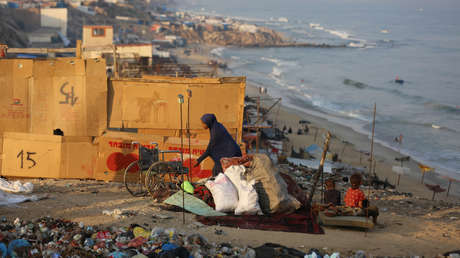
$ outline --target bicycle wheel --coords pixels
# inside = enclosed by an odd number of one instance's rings
[[[175,188],[175,183],[171,177],[170,173],[174,173],[174,169],[166,162],[162,161],[158,161],[150,166],[146,174],[145,181],[145,185],[149,194],[150,194],[153,199],[161,199],[166,196],[167,196],[170,191]]]
[[[145,196],[147,194],[146,190],[144,186],[145,176],[145,172],[141,170],[141,167],[139,161],[135,161],[128,165],[124,172],[124,183],[127,190],[131,195],[137,197],[141,196]]]

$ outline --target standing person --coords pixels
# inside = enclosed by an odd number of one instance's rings
[[[213,176],[217,176],[219,173],[223,172],[222,167],[220,162],[221,158],[228,157],[241,157],[242,155],[240,148],[238,145],[223,125],[217,121],[215,114],[206,114],[201,117],[202,125],[204,129],[209,129],[210,135],[210,140],[206,150],[198,159],[195,164],[195,167],[199,165],[203,160],[209,156],[214,161]]]

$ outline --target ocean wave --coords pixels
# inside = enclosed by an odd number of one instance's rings
[[[406,120],[400,120],[394,119],[392,120],[388,120],[389,123],[396,124],[413,126],[422,127],[426,129],[430,129],[444,131],[452,133],[459,133],[457,130],[453,129],[435,122],[430,123],[426,122],[417,122]]]
[[[350,34],[346,32],[342,31],[326,29],[323,31],[325,31],[331,34],[339,37],[343,39],[348,39],[350,38]]]
[[[452,114],[459,114],[460,116],[460,105],[458,106],[451,105],[432,102],[428,102],[424,104],[426,106],[432,108],[436,110],[443,111]]]
[[[297,64],[297,62],[293,61],[277,59],[278,58],[265,57],[261,57],[261,60],[266,61],[273,63],[277,66],[296,66]]]
[[[366,46],[366,44],[362,42],[359,43],[351,42],[346,46],[356,48],[365,48]]]
[[[324,27],[319,24],[311,23],[309,24],[310,28],[317,30],[324,31],[325,29]]]
[[[272,70],[272,73],[271,74],[276,77],[281,77],[281,76],[283,73],[281,69],[277,66],[274,66]]]
[[[212,49],[209,53],[212,55],[216,56],[217,57],[222,57],[223,53],[225,49],[225,47],[220,47]]]

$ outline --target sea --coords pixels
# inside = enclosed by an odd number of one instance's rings
[[[266,87],[270,95],[283,98],[283,104],[301,111],[318,115],[332,121],[349,127],[358,132],[369,135],[371,131],[374,104],[376,104],[375,140],[435,169],[436,173],[460,179],[460,1],[456,0],[284,0],[186,0],[180,3],[180,8],[191,12],[231,17],[250,23],[271,28],[281,32],[287,37],[298,42],[306,42],[335,45],[347,45],[343,48],[246,48],[222,47],[211,50],[212,56],[227,60],[231,74],[247,76],[248,81]],[[402,145],[394,140],[402,135]],[[395,83],[396,78],[404,80],[403,84]]]

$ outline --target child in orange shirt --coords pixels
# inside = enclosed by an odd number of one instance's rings
[[[373,217],[373,223],[377,225],[377,218],[379,214],[378,208],[374,206],[369,206],[369,203],[360,187],[362,181],[362,177],[359,173],[354,173],[350,178],[351,187],[347,191],[344,199],[346,207],[355,208],[361,208],[362,210],[361,216]]]

